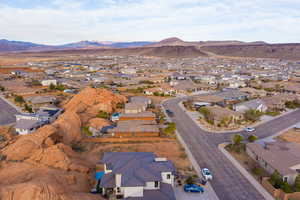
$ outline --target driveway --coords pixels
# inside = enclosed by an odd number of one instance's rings
[[[184,192],[182,185],[181,187],[175,187],[174,189],[176,200],[215,200],[214,196],[209,195],[212,193],[204,191],[204,193],[190,193]]]
[[[15,116],[15,114],[18,114],[18,112],[15,108],[10,105],[0,97],[0,125],[7,125],[15,122],[16,121]]]

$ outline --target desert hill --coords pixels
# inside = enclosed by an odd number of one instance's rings
[[[75,145],[84,137],[81,133],[81,125],[91,122],[101,126],[101,123],[105,124],[108,122],[94,120],[98,111],[101,110],[108,112],[112,112],[117,103],[126,101],[126,98],[103,89],[86,88],[80,93],[71,99],[65,106],[65,112],[52,124],[44,126],[31,134],[14,138],[7,137],[4,146],[0,146],[0,153],[1,157],[0,164],[0,200],[86,200],[101,199],[101,197],[89,194],[89,190],[93,187],[94,181],[92,177],[95,169],[95,164],[86,159],[86,157],[76,150]]]

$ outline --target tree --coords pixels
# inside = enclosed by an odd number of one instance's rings
[[[191,176],[187,177],[187,179],[185,181],[186,184],[194,184],[195,182],[194,176]]]
[[[25,104],[25,110],[29,112],[29,113],[33,113],[33,111],[32,107],[27,104]]]
[[[277,189],[282,188],[280,187],[284,184],[283,183],[282,177],[277,170],[275,170],[272,174],[269,181],[270,181],[271,184]]]
[[[63,91],[66,89],[64,85],[60,84],[59,84],[56,86],[56,90]]]
[[[22,96],[20,96],[16,95],[14,101],[15,99],[15,102],[22,104],[25,102]]]
[[[208,108],[205,107],[201,107],[199,110],[199,111],[204,117],[207,122],[211,124],[214,124],[214,120],[213,116]]]
[[[98,114],[97,113],[96,117],[105,119],[109,119],[110,117],[109,113],[108,113],[104,111],[100,110]]]
[[[282,185],[281,184],[281,189],[286,193],[292,193],[293,191],[292,187],[290,187],[292,186],[287,183],[289,182],[284,181]]]
[[[0,87],[0,91],[3,91],[1,92],[5,91],[5,89],[1,84]]]
[[[297,192],[300,192],[300,174],[296,177],[295,181],[294,186]]]
[[[50,91],[51,90],[55,90],[56,88],[56,87],[52,82],[49,86]]]
[[[241,144],[241,143],[244,139],[244,137],[238,134],[234,135],[234,137],[232,139],[232,141],[234,145],[238,145]]]
[[[248,138],[249,143],[250,142],[253,142],[257,140],[258,139],[257,136],[253,135],[250,135]]]
[[[260,118],[262,114],[260,111],[251,109],[249,110],[247,110],[244,114],[244,116],[245,120],[253,122],[255,122],[259,120],[260,120]]]

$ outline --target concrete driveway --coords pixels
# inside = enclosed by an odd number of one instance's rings
[[[190,193],[184,192],[183,187],[183,186],[179,187],[175,187],[174,189],[176,200],[215,200],[215,196],[212,196],[211,193],[205,190],[207,188],[204,188],[204,193]]]

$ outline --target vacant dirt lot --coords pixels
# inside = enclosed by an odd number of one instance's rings
[[[297,130],[293,128],[289,130],[278,137],[278,138],[288,142],[292,142],[300,144],[300,130]]]

